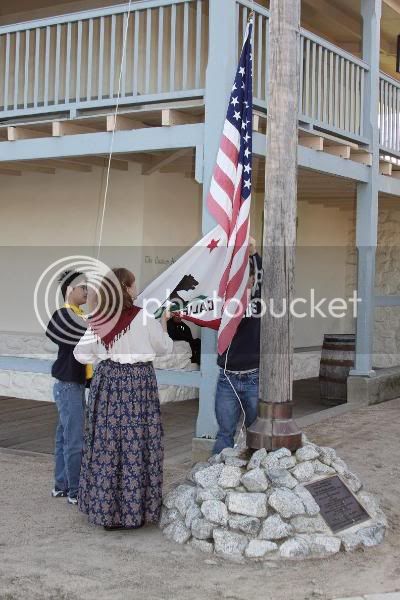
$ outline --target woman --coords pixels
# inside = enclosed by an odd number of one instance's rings
[[[98,293],[99,303],[88,329],[76,347],[74,353],[76,359],[83,364],[92,363],[97,364],[91,385],[89,398],[84,451],[79,488],[78,501],[79,510],[87,514],[90,522],[103,526],[107,529],[137,528],[148,522],[159,521],[162,500],[163,458],[162,428],[157,383],[152,362],[155,356],[171,352],[173,343],[167,333],[167,316],[165,312],[160,322],[146,316],[146,323],[142,311],[132,305],[136,296],[135,277],[128,269],[120,268],[114,270],[104,278]]]

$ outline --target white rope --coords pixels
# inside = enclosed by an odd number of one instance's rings
[[[115,132],[116,125],[119,108],[121,92],[123,65],[126,58],[126,51],[128,34],[129,22],[131,14],[131,10],[132,0],[128,1],[127,16],[124,34],[123,45],[119,77],[117,99],[114,114],[114,120],[111,138],[110,148],[106,173],[106,178],[101,213],[98,237],[96,258],[99,260],[103,235],[104,222],[108,197],[111,163],[113,152]]]

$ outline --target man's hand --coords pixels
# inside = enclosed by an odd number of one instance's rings
[[[257,252],[256,247],[256,242],[254,238],[253,237],[249,237],[249,244],[248,248],[249,252],[249,255],[252,256]]]

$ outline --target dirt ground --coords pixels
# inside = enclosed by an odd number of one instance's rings
[[[259,599],[268,600],[321,600],[400,590],[400,560],[399,441],[400,399],[373,407],[364,408],[310,427],[305,430],[310,439],[320,444],[334,447],[338,453],[361,478],[367,490],[380,496],[383,508],[390,521],[390,528],[383,546],[349,554],[341,553],[329,559],[298,562],[267,562],[252,564],[235,564],[188,550],[167,541],[155,526],[132,532],[108,532],[89,525],[75,507],[68,506],[64,500],[56,500],[49,497],[49,486],[52,479],[52,459],[44,455],[32,456],[0,451],[0,600],[7,600],[135,600],[197,600],[201,598],[231,600]]]

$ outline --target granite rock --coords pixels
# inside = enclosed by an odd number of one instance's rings
[[[258,537],[263,540],[276,540],[285,538],[291,535],[293,531],[293,527],[289,524],[283,521],[279,514],[274,514],[266,519],[263,523],[261,530]]]
[[[311,551],[306,541],[300,538],[292,538],[284,542],[280,547],[279,551],[282,558],[304,558],[310,555]]]
[[[204,488],[211,488],[216,486],[224,465],[222,464],[215,464],[197,472],[193,475],[197,484]]]
[[[315,533],[313,534],[300,534],[298,537],[302,539],[306,542],[310,549],[311,554],[321,556],[327,556],[338,553],[340,549],[341,545],[341,540],[335,536],[323,534]]]
[[[358,492],[357,498],[362,504],[367,511],[370,516],[379,524],[383,524],[386,528],[388,524],[386,516],[380,508],[379,501],[377,497],[364,491]]]
[[[333,448],[325,447],[320,447],[319,452],[319,460],[325,464],[329,466],[331,466],[333,461],[337,458],[336,452]]]
[[[305,461],[300,463],[295,467],[291,470],[291,474],[299,481],[302,482],[311,480],[314,474],[314,469],[313,465],[311,461]]]
[[[322,462],[318,459],[314,459],[316,460],[311,461],[314,468],[314,473],[317,475],[325,475],[334,474],[335,470],[330,466]]]
[[[267,452],[265,448],[263,448],[254,452],[249,461],[247,465],[247,469],[250,470],[257,468],[259,468],[263,460],[267,459]]]
[[[194,503],[188,507],[185,518],[185,523],[186,527],[190,528],[194,519],[201,518],[202,514],[200,509],[198,505]]]
[[[201,503],[207,500],[224,500],[227,491],[217,486],[214,486],[209,488],[197,488],[196,499],[197,503]]]
[[[178,486],[177,489],[181,488],[180,491],[175,500],[175,508],[181,513],[182,517],[185,517],[187,512],[188,508],[194,504],[195,500],[196,491],[195,487],[189,486],[184,488],[184,486]]]
[[[305,509],[305,513],[310,516],[316,516],[320,511],[319,505],[316,502],[311,494],[303,485],[299,484],[294,490],[294,493],[300,498],[303,503]]]
[[[324,520],[320,515],[314,516],[316,517],[300,516],[294,517],[290,522],[297,534],[298,533],[330,533],[330,529]]]
[[[229,456],[227,457],[226,457],[224,462],[226,466],[246,467],[247,467],[247,460],[237,457],[233,456]]]
[[[267,517],[267,507],[266,496],[261,493],[230,492],[227,497],[227,504],[229,511],[234,513],[262,518]]]
[[[289,489],[278,489],[272,493],[268,499],[268,502],[271,507],[284,518],[290,518],[295,516],[305,514],[305,509],[303,503],[299,496]]]
[[[160,528],[162,529],[169,524],[176,520],[181,519],[182,521],[182,518],[178,510],[174,508],[172,509],[166,509],[163,505],[162,509],[161,516],[159,524]]]
[[[278,469],[273,468],[271,469],[267,469],[267,474],[269,479],[274,487],[283,488],[287,488],[291,489],[295,488],[298,482],[287,470],[283,469]]]
[[[248,538],[244,535],[220,529],[214,529],[213,535],[215,546],[215,552],[220,555],[234,557],[242,556],[244,551],[248,544]]]
[[[183,544],[189,540],[191,536],[191,532],[185,525],[182,521],[177,520],[165,527],[163,531],[167,538],[179,544]]]
[[[341,536],[342,541],[345,551],[352,551],[362,547],[372,547],[378,545],[383,541],[385,534],[385,526],[380,523],[376,523],[369,526],[360,527],[358,530],[345,532]]]
[[[206,519],[211,522],[219,525],[226,526],[228,521],[228,512],[226,507],[224,503],[220,501],[216,500],[208,500],[203,502],[201,506],[201,511]]]
[[[267,478],[263,469],[256,467],[244,474],[241,478],[241,482],[246,489],[251,492],[262,492],[267,490],[268,486],[268,482]]]
[[[229,466],[225,465],[222,470],[218,480],[218,485],[222,488],[233,488],[237,487],[240,483],[242,472],[240,468],[236,466]]]
[[[308,444],[298,449],[295,454],[296,458],[299,462],[307,461],[315,459],[319,457],[319,451],[312,445]]]
[[[200,551],[205,553],[212,554],[214,550],[214,546],[212,542],[207,542],[209,541],[193,538],[190,542],[190,546],[197,550],[201,550]]]
[[[242,515],[234,515],[229,518],[228,523],[230,528],[234,530],[238,530],[250,536],[256,536],[260,530],[261,522],[257,517],[250,517]]]
[[[295,456],[293,455],[291,456],[287,456],[280,459],[279,458],[278,464],[278,468],[283,469],[290,469],[296,466],[297,462]]]
[[[277,544],[272,542],[261,540],[251,540],[245,551],[245,556],[249,558],[262,558],[266,555],[277,550],[278,548]]]
[[[192,521],[191,528],[192,533],[193,537],[199,539],[204,540],[212,538],[212,533],[215,525],[203,518],[197,518]]]
[[[354,474],[350,472],[348,472],[344,474],[343,479],[344,483],[348,486],[353,493],[356,493],[360,491],[362,487],[362,484],[359,478]]]
[[[196,464],[195,464],[190,471],[188,477],[187,475],[187,480],[188,480],[195,484],[196,483],[194,475],[199,471],[209,467],[210,465],[206,462],[200,462]]]

